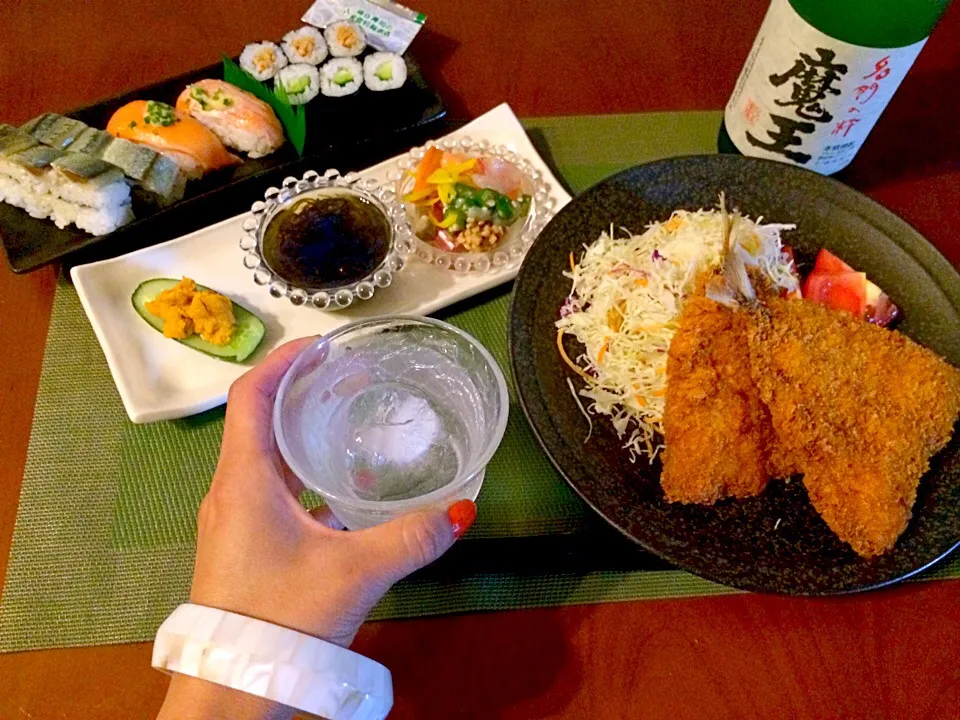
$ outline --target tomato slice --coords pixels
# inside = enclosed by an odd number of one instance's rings
[[[817,257],[814,268],[803,287],[803,297],[831,308],[845,310],[872,323],[882,326],[889,325],[899,315],[899,309],[881,289],[867,279],[865,274],[857,272],[849,265],[826,249],[821,249]]]
[[[817,256],[813,273],[845,273],[856,272],[853,268],[828,250],[824,248],[819,251]]]
[[[804,285],[803,292],[804,299],[819,303],[832,309],[843,310],[850,312],[859,318],[863,318],[866,307],[866,288],[867,282],[865,273],[853,272],[829,273],[819,272],[815,269],[807,279]]]

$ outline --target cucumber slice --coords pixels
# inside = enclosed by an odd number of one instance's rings
[[[236,330],[231,342],[225,345],[216,345],[204,340],[197,334],[177,341],[189,347],[209,355],[232,362],[243,362],[257,349],[265,333],[264,323],[256,315],[234,302],[233,309],[236,322]],[[143,282],[136,289],[131,298],[135,310],[150,326],[162,333],[163,320],[149,312],[145,305],[156,298],[161,292],[177,285],[179,280],[164,278],[159,278]],[[202,290],[210,289],[197,284],[197,288]]]
[[[288,94],[295,95],[303,92],[310,87],[310,80],[309,76],[305,76],[296,78],[285,84],[285,89]]]
[[[332,81],[339,86],[342,87],[353,81],[354,77],[350,71],[342,67],[341,69],[337,70],[333,76]]]

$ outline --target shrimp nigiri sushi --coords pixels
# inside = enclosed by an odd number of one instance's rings
[[[106,129],[111,135],[145,145],[174,160],[187,178],[195,179],[212,170],[241,163],[240,159],[227,151],[215,134],[194,118],[162,102],[140,100],[131,102],[117,110],[109,121]]]
[[[248,154],[250,158],[258,158],[273,152],[283,144],[284,138],[282,127],[276,115],[270,106],[253,95],[229,83],[214,79],[204,79],[187,86],[177,100],[176,109],[188,113],[210,130],[227,146]]]

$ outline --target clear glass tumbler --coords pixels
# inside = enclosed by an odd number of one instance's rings
[[[416,509],[433,505],[445,506],[464,498],[476,499],[482,485],[485,467],[502,440],[510,406],[504,377],[494,358],[477,340],[453,326],[429,317],[391,316],[356,322],[339,328],[302,351],[280,384],[274,407],[274,430],[282,456],[306,486],[322,496],[336,516],[350,529],[370,527]]]

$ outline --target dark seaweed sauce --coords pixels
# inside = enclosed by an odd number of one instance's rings
[[[374,271],[383,262],[389,251],[390,223],[384,213],[370,201],[354,195],[336,195],[300,199],[276,214],[270,221],[263,235],[261,250],[265,262],[276,275],[293,285],[308,289],[330,289],[360,281]]]

